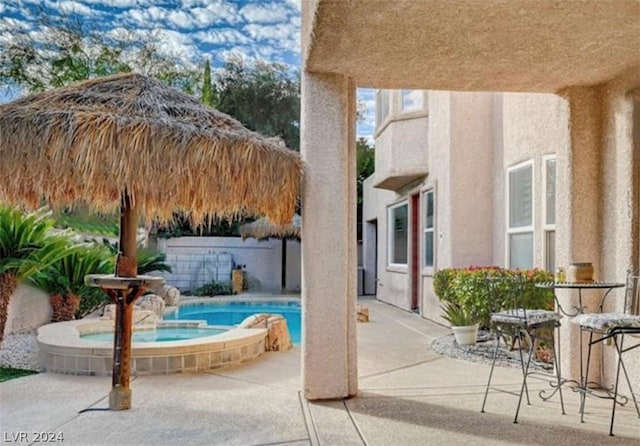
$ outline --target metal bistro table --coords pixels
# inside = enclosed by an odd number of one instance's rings
[[[543,282],[536,284],[536,287],[555,290],[559,289],[578,290],[578,306],[574,305],[571,310],[565,310],[561,305],[554,291],[554,297],[555,303],[559,311],[565,316],[572,317],[584,313],[584,308],[582,296],[583,290],[602,290],[603,294],[595,312],[602,313],[606,298],[614,289],[624,287],[625,283],[615,282],[593,281],[586,281],[582,282]],[[579,340],[580,358],[580,382],[573,379],[563,379],[560,385],[568,383],[574,384],[573,390],[577,392],[587,392],[589,385],[593,385],[609,394],[609,389],[604,388],[600,383],[590,382],[584,374],[585,367],[583,361],[583,340],[581,335]],[[554,389],[549,396],[545,396],[545,390],[539,392],[539,396],[545,401],[553,396],[558,389],[554,382],[549,382]],[[557,357],[559,363],[561,362],[560,349],[559,347]],[[560,367],[560,364],[556,364],[556,367]]]

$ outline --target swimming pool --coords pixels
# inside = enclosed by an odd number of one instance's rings
[[[195,339],[203,337],[212,336],[223,333],[228,330],[215,328],[183,327],[160,327],[160,328],[145,330],[135,330],[133,333],[132,342],[137,343],[182,341],[183,340]],[[113,333],[109,332],[107,333],[93,333],[79,336],[81,340],[113,343],[114,337]]]
[[[300,302],[291,300],[281,301],[245,301],[232,301],[209,303],[187,304],[181,305],[174,314],[165,316],[163,320],[206,320],[208,325],[236,325],[240,323],[246,318],[252,315],[261,313],[280,314],[286,319],[292,342],[298,344],[301,338],[301,325]]]

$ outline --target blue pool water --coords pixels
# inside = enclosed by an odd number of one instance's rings
[[[245,301],[241,302],[227,302],[197,305],[188,305],[179,307],[178,311],[170,316],[166,316],[164,320],[206,320],[208,325],[236,325],[243,321],[246,317],[260,313],[280,314],[287,320],[287,324],[291,337],[293,343],[299,343],[301,336],[301,323],[300,306],[299,302],[248,302]]]
[[[228,331],[224,329],[206,328],[177,328],[164,327],[153,330],[144,330],[134,331],[132,342],[162,342],[186,340],[216,335]],[[112,333],[97,333],[80,336],[83,340],[103,342],[113,342],[114,337]]]

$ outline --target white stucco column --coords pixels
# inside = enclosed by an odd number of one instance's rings
[[[602,171],[601,167],[602,151],[602,102],[600,93],[597,88],[579,87],[571,87],[562,94],[568,100],[569,114],[569,146],[557,148],[556,230],[556,265],[565,267],[574,262],[593,262],[596,280],[609,280],[603,276],[603,266],[601,256],[602,230]],[[579,329],[565,316],[560,330],[562,375],[576,379],[580,377],[580,342]],[[577,291],[559,290],[557,294],[562,307],[568,311],[573,310],[578,303]],[[596,291],[582,291],[583,305],[587,306],[586,311],[594,311],[602,292]],[[598,347],[593,350],[594,358],[590,371],[591,379],[598,379],[600,353]],[[583,345],[586,360],[586,336]]]
[[[357,297],[356,206],[355,103],[355,85],[349,78],[337,75],[323,75],[304,72],[302,78],[301,153],[307,167],[303,189],[302,230],[302,383],[304,396],[309,399],[333,399],[355,395],[357,390],[356,314],[355,307]]]

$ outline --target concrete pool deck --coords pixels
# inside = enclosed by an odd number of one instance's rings
[[[565,392],[566,415],[562,416],[556,397],[546,403],[539,400],[533,391],[547,385],[541,381],[532,381],[532,405],[522,407],[519,425],[512,424],[516,398],[508,394],[490,393],[485,415],[479,412],[489,366],[443,357],[429,349],[432,339],[450,333],[446,329],[414,315],[372,300],[366,300],[372,321],[358,325],[360,396],[345,401],[308,402],[300,397],[300,348],[285,352],[267,352],[261,359],[240,367],[219,372],[158,376],[139,376],[132,383],[132,409],[120,412],[93,410],[107,407],[111,381],[109,377],[74,376],[44,373],[0,383],[0,441],[7,443],[31,444],[12,440],[23,432],[32,443],[36,432],[62,433],[65,445],[337,445],[546,445],[550,444],[615,445],[638,445],[640,441],[640,421],[630,404],[618,409],[613,438],[608,436],[610,406],[608,401],[588,399],[584,425],[579,422],[578,395],[570,391]],[[498,368],[493,382],[509,389],[518,388],[520,370],[512,368]]]

